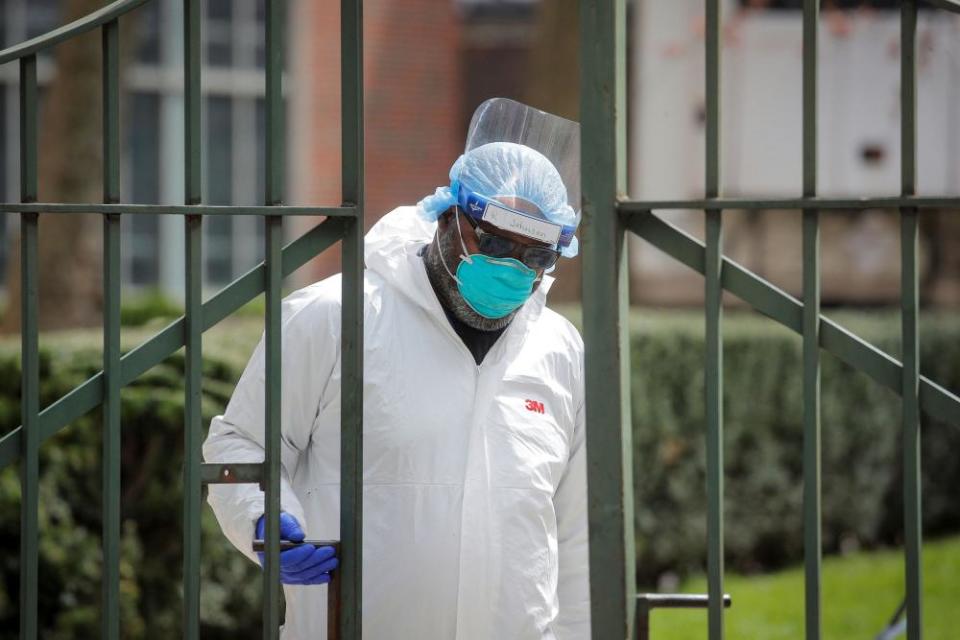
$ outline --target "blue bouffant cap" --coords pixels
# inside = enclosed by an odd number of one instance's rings
[[[432,222],[452,206],[462,203],[472,193],[487,198],[506,196],[519,197],[535,205],[544,219],[562,227],[558,247],[563,257],[575,257],[578,252],[578,240],[574,234],[581,217],[567,202],[567,190],[559,172],[545,156],[528,146],[510,142],[492,142],[472,149],[459,157],[450,170],[450,186],[441,187],[418,203],[417,210],[422,217]]]

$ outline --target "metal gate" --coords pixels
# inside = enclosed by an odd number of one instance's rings
[[[824,349],[902,396],[907,637],[920,640],[922,632],[921,603],[920,412],[960,426],[960,398],[919,374],[918,307],[918,217],[923,209],[960,207],[960,198],[930,198],[916,195],[916,0],[903,0],[901,11],[901,197],[831,199],[817,198],[816,159],[817,0],[803,1],[803,185],[801,197],[763,200],[723,198],[720,192],[720,0],[706,0],[706,192],[702,200],[634,201],[626,193],[626,2],[622,0],[582,0],[581,5],[581,94],[584,243],[583,315],[585,328],[587,397],[591,587],[593,637],[598,640],[632,637],[634,626],[643,638],[651,609],[660,606],[707,606],[710,640],[723,638],[724,591],[722,345],[722,292],[725,288],[761,313],[803,335],[805,611],[806,639],[821,638],[820,348]],[[706,348],[705,381],[707,464],[708,596],[687,598],[636,593],[631,438],[628,382],[626,234],[629,230],[705,277]],[[901,217],[901,267],[902,363],[820,314],[819,209],[898,209]],[[798,300],[723,256],[722,219],[724,210],[768,208],[802,210],[803,300]],[[654,214],[654,210],[699,209],[706,211],[706,243],[698,241]],[[927,0],[938,9],[960,13],[958,0]]]
[[[181,348],[186,346],[183,511],[185,525],[183,542],[184,638],[198,638],[200,606],[200,509],[203,484],[223,482],[258,482],[265,489],[267,518],[263,610],[264,638],[277,638],[280,620],[279,541],[281,349],[281,279],[336,242],[342,241],[342,415],[341,464],[340,637],[360,638],[361,563],[363,156],[362,0],[341,0],[342,205],[325,207],[284,207],[285,151],[282,84],[285,32],[283,0],[266,0],[266,198],[263,206],[212,206],[201,204],[200,0],[184,0],[184,55],[185,185],[184,206],[120,204],[119,53],[119,19],[150,0],[117,0],[84,18],[0,52],[0,64],[19,61],[21,203],[0,203],[0,211],[20,213],[22,300],[22,425],[0,439],[0,469],[19,459],[21,467],[20,638],[31,640],[38,636],[38,514],[39,448],[42,442],[96,406],[103,405],[103,535],[102,639],[119,639],[120,455],[120,389]],[[104,369],[44,409],[39,406],[38,317],[38,215],[69,215],[95,212],[103,215]],[[95,29],[102,34],[103,148],[103,203],[38,203],[37,54],[59,43]],[[264,291],[266,295],[266,461],[239,465],[201,464],[201,362],[203,333]],[[120,352],[120,217],[144,214],[176,215],[184,217],[186,314],[127,354]],[[253,215],[265,218],[265,261],[204,302],[201,295],[201,231],[205,215]],[[281,243],[285,216],[327,216],[324,221],[285,247]]]
[[[960,425],[960,399],[919,374],[917,322],[917,218],[921,209],[960,206],[960,198],[926,198],[915,195],[916,0],[902,2],[902,196],[893,198],[825,199],[816,197],[816,0],[804,1],[803,192],[799,198],[760,200],[722,198],[719,189],[719,0],[707,0],[706,94],[707,98],[706,194],[702,200],[658,202],[629,201],[625,192],[625,0],[583,0],[581,4],[584,233],[584,317],[587,348],[588,433],[593,621],[594,639],[626,638],[642,627],[652,607],[708,604],[710,640],[723,638],[723,504],[721,291],[727,289],[766,315],[804,336],[804,512],[806,551],[806,637],[820,638],[820,505],[819,348],[825,349],[903,396],[908,637],[921,638],[919,411]],[[21,202],[0,204],[0,211],[21,214],[22,344],[23,379],[22,426],[0,439],[0,468],[21,460],[21,638],[37,638],[38,533],[38,450],[43,441],[92,408],[104,405],[103,638],[119,638],[120,389],[180,348],[186,346],[184,505],[184,638],[199,637],[200,495],[204,482],[261,482],[267,494],[267,557],[264,575],[264,638],[276,637],[279,623],[278,532],[279,491],[280,279],[340,239],[343,243],[341,566],[342,599],[341,638],[360,638],[362,403],[362,250],[363,182],[362,1],[341,0],[342,157],[343,203],[335,207],[282,206],[284,175],[282,76],[284,29],[281,0],[267,0],[267,93],[266,202],[260,207],[203,206],[200,195],[200,1],[184,0],[185,205],[176,206],[119,203],[119,18],[151,0],[119,0],[82,19],[0,53],[0,64],[20,61]],[[706,388],[708,460],[708,596],[702,600],[637,595],[634,582],[633,517],[626,326],[626,231],[633,232],[705,276],[707,332]],[[42,411],[39,405],[37,309],[37,223],[39,214],[100,213],[104,221],[104,369]],[[101,30],[103,51],[103,203],[37,203],[37,52],[93,29]],[[819,314],[819,209],[895,208],[901,210],[903,364]],[[267,444],[264,464],[226,465],[200,463],[201,335],[263,291],[266,295]],[[186,314],[138,347],[120,356],[120,216],[147,213],[184,216],[186,247]],[[773,208],[803,211],[804,300],[795,299],[722,255],[722,211]],[[201,226],[208,215],[260,215],[266,220],[266,260],[205,302],[201,301]],[[706,211],[707,237],[705,245],[656,216],[653,210],[692,209]],[[327,219],[286,247],[281,247],[282,218],[293,215],[324,215]],[[960,12],[956,0],[929,0],[943,10]]]

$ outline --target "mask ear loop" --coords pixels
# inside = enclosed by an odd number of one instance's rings
[[[460,255],[460,259],[471,265],[474,261],[469,254],[464,242],[462,235],[462,231],[459,220],[459,207],[455,207],[455,221],[457,228],[458,235],[463,253]],[[438,233],[436,233],[433,241],[437,242],[437,249],[444,267],[448,274],[453,279],[459,284],[461,284],[460,279],[451,272],[445,261],[444,255],[437,241]],[[534,279],[533,284],[542,281],[542,273]],[[552,271],[555,265],[550,270]]]
[[[438,240],[439,232],[439,228],[434,237],[434,242],[436,245],[436,249],[440,257],[441,262],[445,270],[448,274],[458,285],[462,285],[462,283],[458,277],[451,272],[445,261],[444,255],[441,247]],[[457,220],[458,228],[459,226],[459,221]],[[461,239],[461,245],[462,243],[462,237]]]
[[[455,210],[455,220],[457,228],[458,235],[463,253],[460,256],[461,260],[465,261],[469,264],[472,264],[473,260],[471,256],[469,255],[462,236],[462,230],[459,221],[459,206]]]

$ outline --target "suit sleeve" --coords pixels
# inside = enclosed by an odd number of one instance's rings
[[[576,412],[574,434],[568,464],[554,497],[558,523],[558,543],[559,565],[558,588],[559,612],[553,628],[557,640],[588,640],[590,636],[590,600],[586,460],[585,421],[582,385]]]
[[[298,292],[284,300],[282,326],[281,473],[281,509],[293,515],[305,527],[304,509],[290,484],[301,458],[310,446],[312,429],[324,391],[339,361],[339,310],[326,308],[332,305],[304,299],[309,294]],[[205,462],[263,462],[265,454],[265,344],[261,338],[236,387],[224,414],[213,418],[203,449]],[[264,493],[257,484],[209,484],[208,500],[224,533],[234,546],[252,560],[258,561],[251,547],[256,522],[265,511]]]

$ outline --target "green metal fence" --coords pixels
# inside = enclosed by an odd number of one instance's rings
[[[935,208],[960,209],[960,198],[933,198],[916,196],[916,0],[903,0],[901,14],[901,197],[886,198],[829,199],[817,198],[816,161],[817,0],[803,0],[803,182],[801,197],[763,200],[723,198],[720,192],[720,0],[706,0],[706,191],[702,200],[636,201],[627,197],[625,164],[626,88],[625,65],[626,39],[625,0],[585,0],[581,1],[583,169],[584,311],[587,399],[593,638],[601,640],[645,636],[651,608],[662,606],[708,606],[709,639],[722,639],[724,610],[723,523],[722,291],[726,289],[765,315],[803,335],[805,592],[805,635],[809,640],[821,638],[820,349],[824,349],[902,396],[906,602],[909,639],[918,640],[922,635],[921,588],[920,410],[932,417],[960,425],[960,398],[919,374],[917,221],[921,210]],[[629,362],[626,351],[627,272],[626,239],[628,230],[705,276],[706,349],[705,376],[708,511],[707,516],[708,596],[687,598],[636,593],[629,392]],[[901,218],[901,262],[902,364],[820,314],[819,209],[899,209]],[[722,212],[736,209],[802,210],[803,300],[798,300],[723,256]],[[706,217],[706,243],[702,243],[652,213],[656,210],[703,209]],[[960,1],[929,0],[937,9],[960,13]]]
[[[122,388],[185,345],[186,349],[183,507],[185,524],[183,574],[184,596],[183,638],[198,638],[200,610],[200,511],[203,484],[223,482],[259,482],[266,494],[266,557],[264,573],[263,637],[277,638],[280,621],[279,542],[281,348],[281,279],[336,242],[342,241],[342,458],[340,582],[341,597],[340,638],[359,638],[361,589],[362,330],[363,157],[362,0],[341,0],[342,205],[327,207],[283,206],[285,145],[282,82],[285,37],[284,0],[266,0],[266,198],[263,206],[207,206],[201,199],[201,88],[201,0],[184,0],[184,36],[185,204],[180,206],[120,204],[119,19],[150,0],[118,0],[81,19],[1,52],[0,64],[19,61],[21,202],[0,204],[0,211],[20,213],[22,301],[22,425],[0,439],[0,469],[20,460],[22,492],[21,513],[20,638],[38,637],[38,563],[39,449],[42,442],[94,407],[103,405],[103,545],[102,638],[119,639],[120,449]],[[38,216],[96,213],[103,215],[104,359],[103,370],[44,409],[39,406],[38,323]],[[37,54],[59,43],[95,29],[102,33],[103,139],[103,203],[38,203]],[[203,333],[264,291],[266,295],[266,452],[263,464],[226,465],[201,463],[201,362]],[[178,215],[185,218],[186,314],[127,354],[120,352],[120,221],[122,216],[142,214]],[[263,215],[266,229],[265,261],[204,302],[201,293],[201,234],[204,217],[212,215]],[[285,216],[326,216],[325,220],[284,248],[281,243]]]
[[[703,200],[631,201],[626,196],[625,0],[583,0],[581,4],[584,233],[584,318],[587,346],[587,373],[593,637],[606,640],[644,632],[651,610],[661,606],[708,606],[710,639],[723,638],[723,530],[722,293],[725,289],[804,337],[804,512],[806,552],[806,638],[820,638],[820,499],[819,350],[825,349],[902,395],[908,636],[921,638],[919,411],[960,425],[960,398],[919,374],[918,331],[917,221],[920,209],[960,207],[960,199],[916,196],[916,2],[905,0],[902,11],[902,196],[893,198],[825,199],[816,196],[816,0],[804,1],[803,130],[803,191],[798,199],[726,199],[720,195],[719,66],[720,0],[706,0],[707,189]],[[341,0],[342,155],[343,203],[336,207],[283,206],[284,166],[282,79],[284,30],[282,0],[267,0],[267,94],[266,200],[263,206],[210,206],[201,204],[200,135],[200,0],[184,0],[185,205],[175,206],[119,203],[119,18],[151,0],[119,0],[82,19],[0,53],[0,65],[17,60],[20,66],[21,203],[0,203],[0,211],[21,214],[22,340],[22,425],[0,439],[0,469],[20,460],[22,489],[20,614],[22,638],[37,638],[38,537],[38,455],[41,442],[100,404],[104,407],[103,548],[103,638],[119,638],[120,438],[120,390],[181,347],[186,347],[184,502],[184,638],[199,637],[200,500],[204,482],[259,482],[266,489],[268,551],[264,576],[264,638],[276,637],[279,623],[278,532],[279,491],[280,295],[282,278],[337,241],[343,245],[341,543],[341,638],[360,638],[362,405],[362,236],[363,184],[362,1]],[[626,326],[626,231],[634,233],[705,276],[707,332],[708,594],[704,598],[636,594]],[[104,219],[104,370],[45,408],[40,408],[37,321],[38,216],[98,212]],[[103,203],[37,203],[37,53],[94,28],[101,30],[103,53]],[[819,314],[819,209],[895,208],[901,210],[903,364]],[[201,464],[200,386],[202,334],[262,292],[266,292],[266,461],[262,464]],[[120,355],[120,216],[147,213],[184,216],[186,247],[186,314],[135,349]],[[722,255],[722,216],[729,209],[796,209],[803,212],[804,300],[797,300]],[[266,260],[205,302],[201,298],[201,232],[204,215],[261,215],[266,225]],[[705,245],[654,215],[653,210],[704,209],[708,225]],[[281,247],[284,216],[321,215],[328,218],[288,246]],[[942,10],[960,12],[956,0],[928,0]]]

